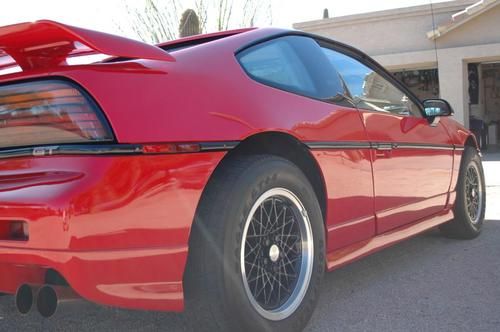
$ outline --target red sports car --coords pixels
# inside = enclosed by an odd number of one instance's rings
[[[0,292],[15,295],[19,311],[26,314],[34,305],[44,317],[52,316],[60,299],[79,298],[114,307],[167,311],[187,311],[193,315],[190,321],[207,330],[300,330],[307,324],[321,290],[320,284],[324,271],[333,269],[438,225],[444,235],[470,239],[480,234],[485,212],[485,186],[480,154],[473,134],[451,118],[451,105],[440,99],[421,101],[376,62],[350,46],[303,32],[274,29],[246,29],[184,38],[155,46],[103,33],[46,21],[0,27]],[[109,55],[106,59],[87,64],[76,63],[96,54]]]

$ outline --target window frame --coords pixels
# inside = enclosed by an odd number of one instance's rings
[[[382,66],[370,57],[362,52],[344,44],[327,40],[321,39],[323,40],[317,40],[320,46],[342,54],[355,60],[372,70],[386,80],[402,93],[409,98],[412,103],[417,107],[422,118],[426,118],[424,111],[423,104],[413,93]],[[390,112],[386,113],[399,117],[417,117],[413,114],[405,115],[401,115]],[[375,110],[362,109],[363,111],[381,113]]]
[[[288,32],[280,33],[262,38],[256,40],[241,47],[235,51],[234,55],[237,62],[243,71],[250,79],[267,87],[274,88],[295,95],[322,102],[329,104],[333,104],[345,107],[356,108],[350,97],[350,93],[342,77],[339,72],[339,82],[344,90],[343,98],[338,100],[329,100],[315,97],[305,93],[301,93],[299,89],[288,89],[280,84],[259,78],[249,72],[241,62],[239,58],[240,54],[252,48],[271,41],[290,36],[299,36],[308,38],[318,43],[318,47],[322,47],[314,36],[304,33],[296,33],[292,31]],[[309,71],[305,63],[304,65],[309,73]]]
[[[409,98],[417,107],[422,118],[426,118],[422,101],[421,101],[402,83],[393,76],[390,72],[368,55],[356,48],[340,42],[321,36],[300,31],[281,31],[272,35],[257,39],[237,49],[234,53],[235,58],[242,69],[249,78],[254,79],[241,64],[238,58],[238,54],[252,47],[271,40],[287,36],[301,36],[310,38],[316,41],[320,47],[324,47],[343,54],[356,60],[374,71],[392,84]],[[329,101],[312,97],[281,89],[283,91],[326,103],[356,108],[354,104],[350,99],[350,91],[346,85],[347,92],[345,101]],[[417,117],[414,115],[397,115],[393,113],[387,113],[397,117]],[[373,110],[362,110],[368,112],[381,113]],[[340,76],[343,82],[343,77]]]

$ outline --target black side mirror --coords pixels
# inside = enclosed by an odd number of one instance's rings
[[[454,114],[454,112],[451,106],[446,100],[440,99],[428,99],[424,101],[423,100],[424,109],[426,116],[429,118],[444,116],[450,116]]]

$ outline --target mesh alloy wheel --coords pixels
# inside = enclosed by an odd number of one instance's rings
[[[466,172],[465,177],[465,201],[466,205],[467,213],[470,219],[471,223],[475,225],[479,222],[482,206],[483,199],[482,198],[483,193],[482,188],[482,184],[480,180],[479,171],[474,163],[471,163]]]
[[[282,188],[273,188],[262,194],[256,201],[251,209],[245,224],[242,238],[241,255],[241,272],[246,293],[254,309],[262,316],[267,319],[277,321],[287,318],[297,309],[302,301],[307,290],[311,277],[314,253],[313,239],[310,221],[303,205],[297,197],[290,191]]]
[[[478,236],[481,232],[484,221],[486,202],[485,181],[481,158],[479,150],[471,146],[466,146],[462,156],[461,165],[457,181],[456,192],[456,200],[453,209],[454,219],[438,227],[444,235],[452,238],[467,239],[472,239]]]

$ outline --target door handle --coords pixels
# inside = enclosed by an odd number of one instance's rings
[[[391,151],[393,148],[394,147],[392,143],[380,143],[376,145],[376,150],[381,151]]]
[[[392,143],[378,143],[377,145],[376,143],[375,150],[376,148],[375,156],[379,158],[390,158],[392,154],[392,150],[395,148],[397,148],[397,145]]]

